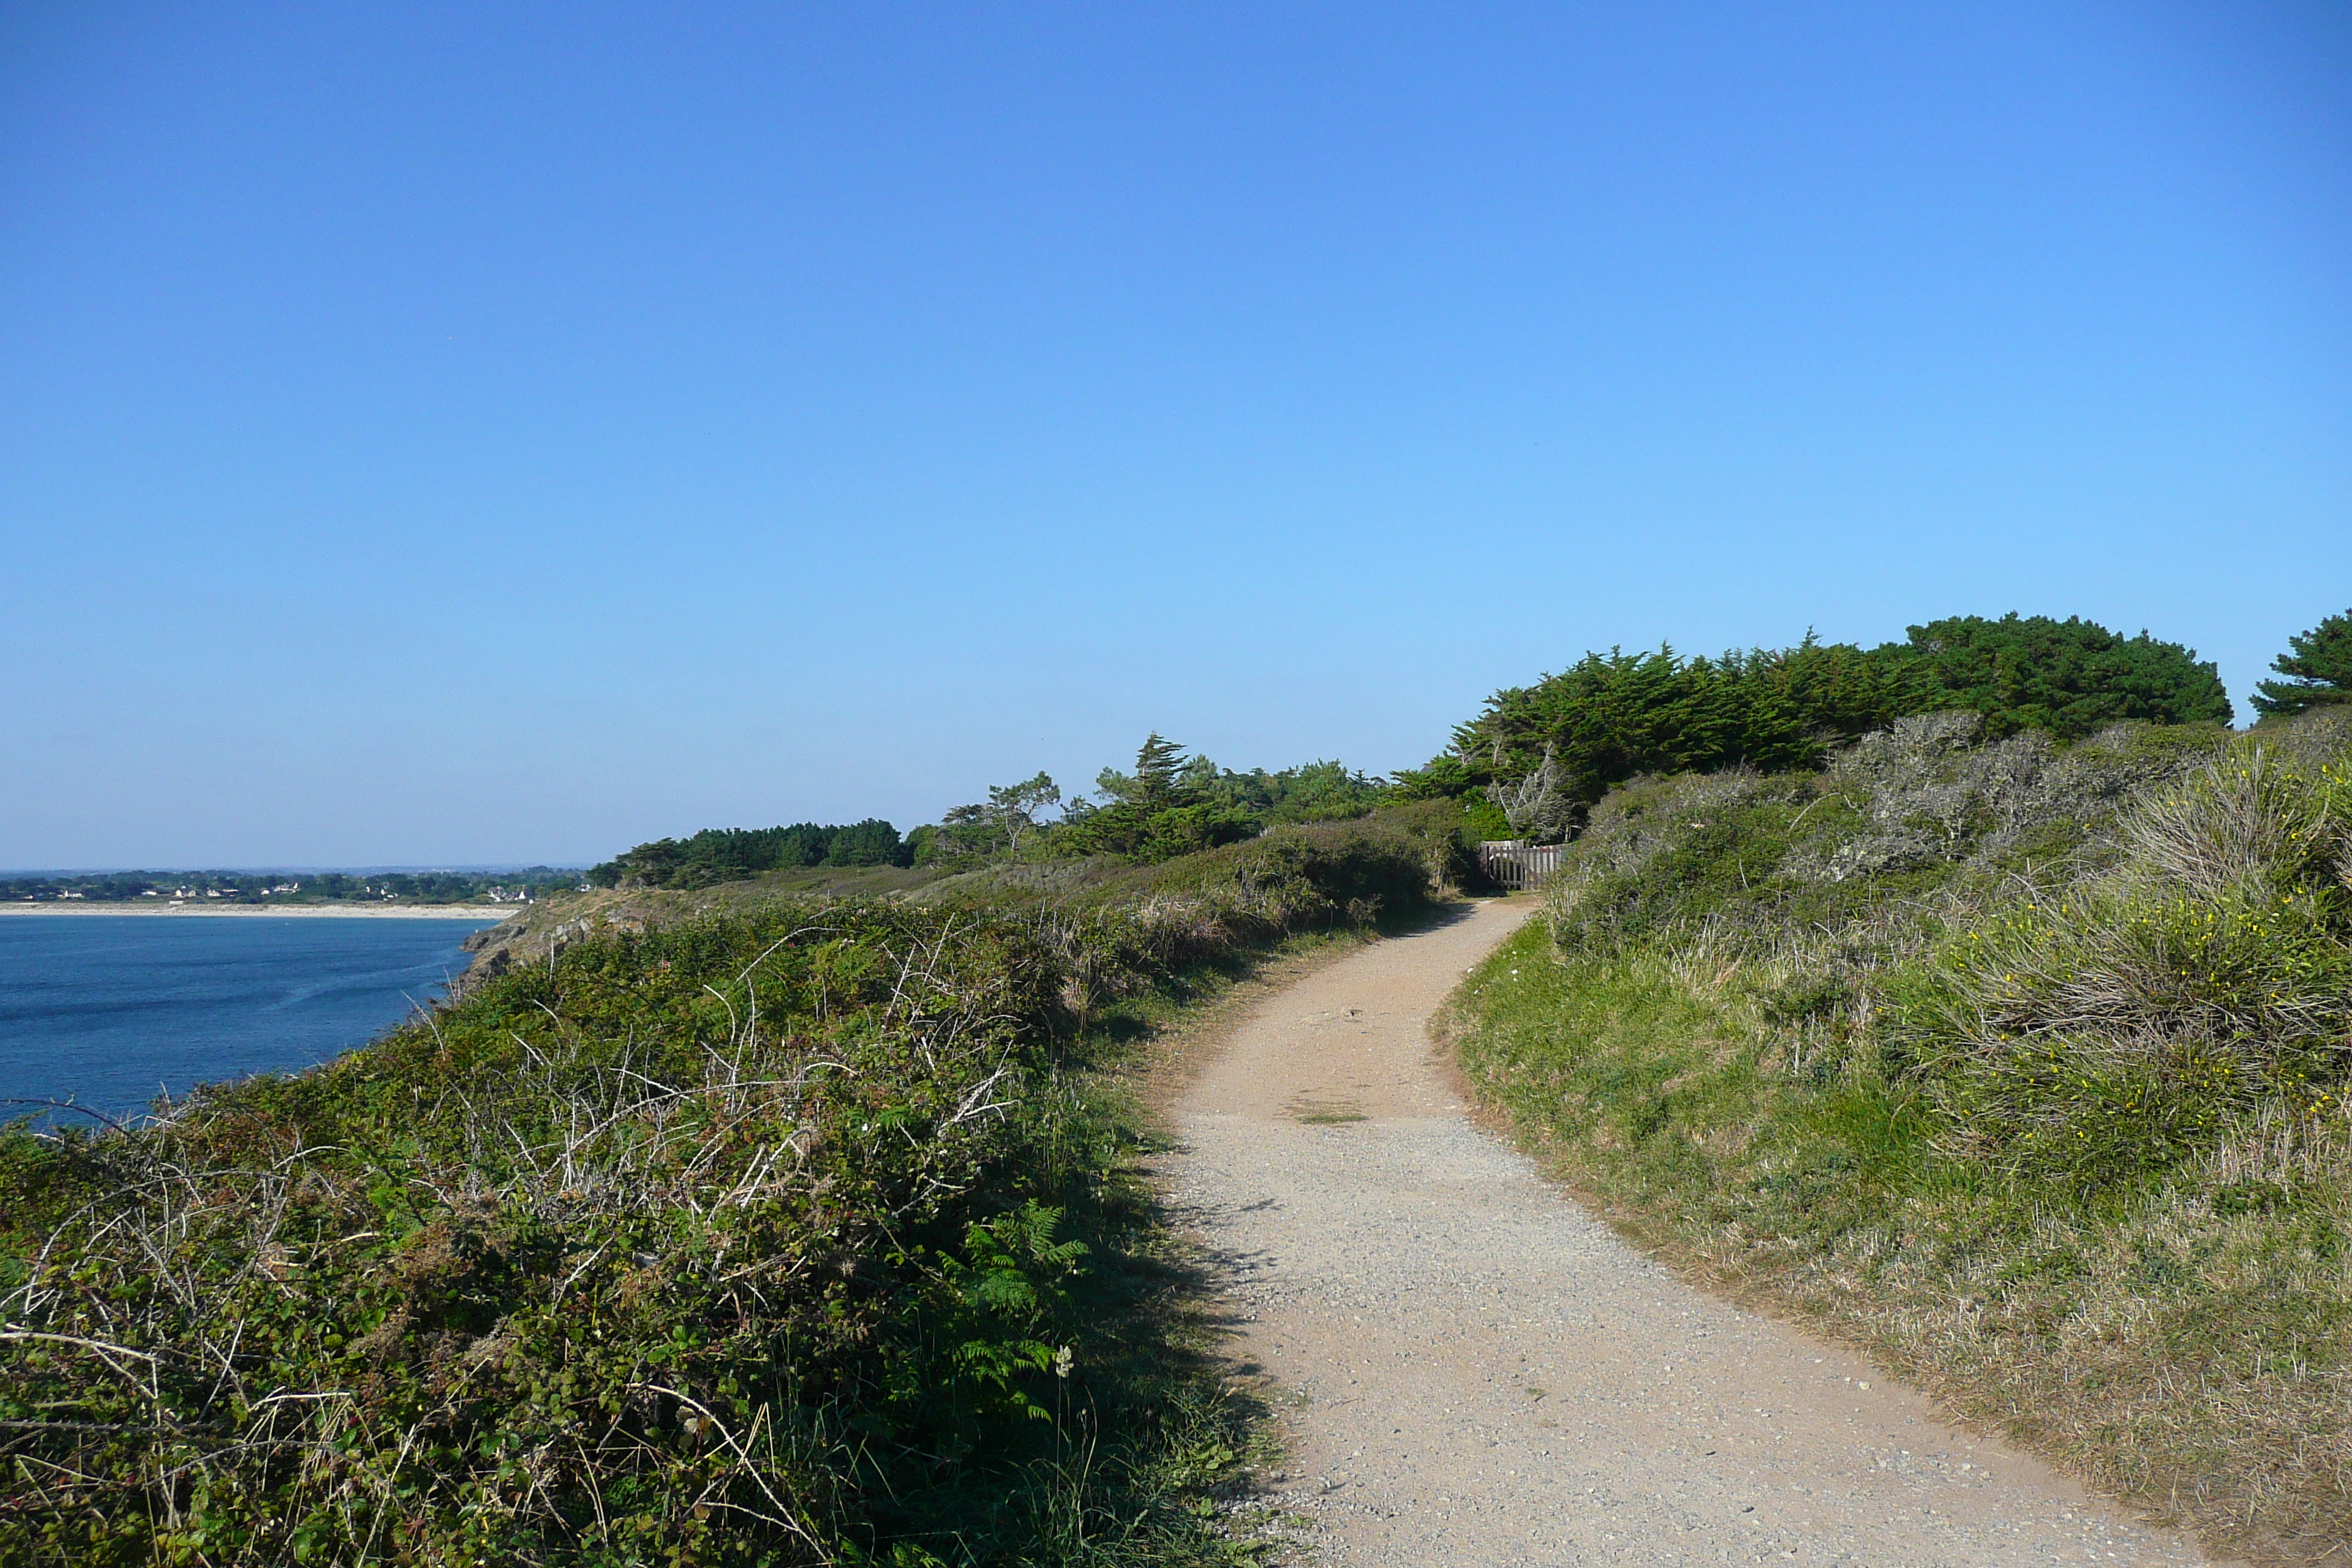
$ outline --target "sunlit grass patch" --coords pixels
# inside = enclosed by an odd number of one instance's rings
[[[0,1560],[35,1564],[421,1562],[1179,1565],[1246,1559],[1252,1536],[1231,1523],[1263,1433],[1213,1358],[1196,1276],[1137,1166],[1158,1137],[1122,1072],[1135,1041],[1228,988],[1293,931],[1309,948],[1345,908],[1290,890],[1286,914],[1243,905],[1253,925],[1204,927],[1192,910],[1137,916],[1108,955],[1091,942],[1115,921],[1055,922],[1035,910],[786,904],[646,931],[595,933],[319,1072],[205,1090],[152,1127],[101,1137],[0,1131]]]
[[[2153,751],[2126,737],[2108,745],[2135,780],[2099,815],[2070,816],[2065,858],[2026,868],[1982,854],[1986,842],[2036,843],[2033,814],[2100,799],[2096,758],[2061,777],[2062,752],[2026,756],[2006,773],[1952,750],[1835,768],[1817,781],[1657,782],[1622,809],[1671,826],[1647,848],[1600,810],[1590,868],[1570,862],[1551,928],[1524,931],[1464,984],[1454,1026],[1466,1072],[1564,1177],[1632,1233],[1718,1282],[1797,1307],[1868,1346],[1963,1412],[2012,1431],[2120,1494],[2266,1562],[2304,1562],[2352,1531],[2352,821],[2339,759],[2246,742],[2219,757],[2183,744],[2180,768],[2143,769]],[[1834,908],[1816,891],[1871,834],[1893,858],[1906,827],[1898,811],[1942,809],[1954,835],[1930,856],[1844,882]]]

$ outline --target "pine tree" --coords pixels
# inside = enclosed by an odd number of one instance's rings
[[[2289,637],[2290,651],[2276,658],[2271,668],[2290,679],[2260,681],[2252,700],[2256,710],[2266,717],[2290,715],[2318,705],[2352,701],[2352,610],[2325,618],[2312,630]]]
[[[1135,773],[1140,805],[1166,808],[1181,803],[1185,757],[1181,744],[1166,739],[1154,731],[1139,750]]]
[[[1139,750],[1135,773],[1129,774],[1106,767],[1097,777],[1097,791],[1108,799],[1147,814],[1195,804],[1201,793],[1194,765],[1202,760],[1187,758],[1181,743],[1167,740],[1154,731]],[[1213,779],[1216,771],[1211,765],[1207,773]]]

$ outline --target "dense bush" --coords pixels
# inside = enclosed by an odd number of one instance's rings
[[[1244,812],[1264,826],[1347,820],[1364,816],[1391,798],[1385,784],[1332,759],[1275,771],[1256,767],[1246,772],[1201,767],[1199,786],[1209,802]]]
[[[1017,784],[990,788],[988,801],[952,807],[937,825],[922,825],[901,839],[893,825],[877,818],[839,827],[807,824],[762,829],[706,829],[684,840],[663,839],[639,845],[587,874],[592,885],[607,888],[693,889],[794,868],[919,867],[933,872],[966,870],[988,862],[1112,857],[1129,863],[1153,864],[1250,838],[1273,826],[1356,819],[1396,797],[1390,786],[1332,760],[1275,771],[1223,769],[1155,733],[1144,742],[1132,774],[1106,767],[1097,779],[1100,801],[1069,800],[1045,772]]]
[[[1385,810],[1356,821],[1277,826],[1253,839],[1161,863],[1135,866],[1103,859],[996,866],[935,884],[917,896],[932,906],[1000,910],[1028,907],[1058,933],[1072,967],[1071,1005],[1084,1010],[1118,994],[1133,979],[1201,954],[1265,941],[1284,931],[1341,924],[1357,925],[1418,908],[1433,891],[1457,889],[1475,875],[1458,810],[1451,802],[1434,801]]]
[[[1252,840],[1108,878],[1094,900],[1126,902],[1138,896],[1196,898],[1220,902],[1274,897],[1310,924],[1342,918],[1360,922],[1383,911],[1401,910],[1420,903],[1432,887],[1459,886],[1470,868],[1459,835],[1460,813],[1447,803],[1390,809],[1351,821],[1274,826]]]
[[[1742,766],[1769,773],[1819,767],[1836,746],[1905,716],[1943,710],[1970,710],[1996,738],[2029,729],[2068,741],[2124,720],[2173,725],[2229,721],[2231,710],[2214,668],[2177,645],[2118,636],[2086,621],[2011,616],[1997,620],[1956,616],[1909,628],[1906,640],[1871,649],[1805,640],[1794,648],[1683,659],[1667,647],[1650,654],[1588,654],[1577,664],[1530,687],[1496,692],[1478,717],[1455,731],[1453,752],[1400,777],[1400,789],[1412,795],[1485,794],[1507,815],[1513,832],[1547,838],[1565,835],[1612,786],[1639,776]]]
[[[1746,769],[1633,780],[1596,805],[1554,888],[1553,928],[1562,943],[1583,952],[1688,930],[1703,921],[1751,932],[1803,927],[1874,909],[1891,897],[1991,882],[2114,852],[2099,836],[2133,795],[2194,767],[2225,740],[2215,727],[2119,725],[2069,748],[2032,731],[1981,744],[1979,717],[1963,712],[1908,716],[1839,752],[1822,770],[1767,774]]]
[[[886,1453],[971,1447],[992,1412],[1036,1392],[1028,1303],[1068,1272],[1034,1200],[1022,1083],[1041,1068],[1053,973],[1033,937],[1014,929],[942,933],[883,911],[834,911],[817,931],[752,921],[593,943],[508,977],[455,1011],[317,1074],[207,1092],[152,1131],[93,1140],[15,1141],[5,1373],[14,1481],[0,1506],[0,1538],[11,1561],[549,1560],[814,1561],[870,1487],[918,1479]],[[1013,1276],[989,1291],[961,1283],[992,1268]]]
[[[1478,972],[1465,1000],[1465,1065],[1571,1177],[1645,1237],[1743,1289],[1767,1291],[1866,1342],[1956,1407],[2004,1426],[2121,1492],[2269,1563],[2306,1562],[2352,1532],[2341,1482],[2352,1453],[2352,716],[2338,709],[2232,739],[2216,726],[2113,725],[2070,745],[2032,729],[1987,742],[1976,713],[1913,715],[1841,751],[1822,769],[1637,779],[1599,803],[1553,888],[1549,919]]]
[[[1409,790],[1463,789],[1526,775],[1549,761],[1559,772],[1555,814],[1526,824],[1539,833],[1567,826],[1570,811],[1598,800],[1610,785],[1639,775],[1741,764],[1774,771],[1816,763],[1831,739],[1854,736],[1928,704],[1911,671],[1848,645],[1821,645],[1809,638],[1794,649],[1685,659],[1667,648],[1650,654],[1591,654],[1560,674],[1495,694],[1480,716],[1456,731],[1454,755],[1405,778]]]
[[[1221,769],[1204,756],[1186,756],[1178,744],[1154,733],[1141,745],[1132,774],[1105,768],[1097,781],[1104,804],[1075,803],[1064,818],[1036,841],[1040,854],[1066,857],[1108,855],[1140,863],[1157,863],[1249,838],[1275,826],[1360,818],[1389,798],[1386,786],[1334,761],[1272,772],[1259,768],[1244,773]]]
[[[784,905],[637,933],[606,929],[478,987],[463,1002],[316,1073],[205,1090],[150,1128],[97,1136],[0,1132],[0,1559],[30,1563],[791,1563],[1192,1561],[1220,1549],[1195,1500],[1234,1454],[1150,1305],[1153,1222],[1123,1156],[1119,1124],[1088,1107],[1083,1025],[1108,1002],[1261,941],[1420,897],[1426,844],[1402,826],[1352,840],[1299,828],[1085,905]]]
[[[2352,788],[2334,765],[2299,773],[2253,743],[2200,769],[2177,786],[2136,805],[2122,826],[2119,863],[2101,876],[2061,881],[1952,925],[1946,941],[1917,967],[1894,978],[1884,1038],[1901,1076],[1925,1085],[1948,1149],[2014,1169],[2100,1184],[2201,1156],[2250,1125],[2311,1121],[2334,1110],[2352,1075]]]

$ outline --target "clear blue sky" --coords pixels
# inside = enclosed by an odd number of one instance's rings
[[[2194,645],[2242,696],[2288,635],[2352,604],[2352,13],[2340,4],[1549,6],[130,6],[78,0],[0,13],[0,867],[578,861],[696,826],[887,816],[905,826],[1041,767],[1078,783],[1158,729],[1235,767],[1335,756],[1374,772],[1423,762],[1489,692],[1614,644],[1708,650],[1822,636],[1874,643],[1947,613],[2070,613]]]

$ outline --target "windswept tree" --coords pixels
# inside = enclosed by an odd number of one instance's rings
[[[1062,803],[1062,792],[1049,774],[1042,770],[1031,778],[1015,784],[990,787],[989,808],[1004,837],[1008,853],[1017,855],[1025,840],[1039,827],[1039,814]]]
[[[1097,791],[1108,800],[1150,813],[1195,804],[1198,766],[1206,759],[1187,758],[1181,744],[1167,739],[1154,731],[1139,747],[1134,772],[1131,775],[1106,766],[1097,777]],[[1213,765],[1207,771],[1213,776]]]
[[[1265,824],[1255,812],[1220,798],[1215,789],[1221,772],[1206,757],[1188,756],[1181,745],[1153,731],[1139,747],[1133,773],[1106,767],[1097,777],[1097,790],[1108,804],[1069,813],[1055,836],[1066,850],[1079,854],[1108,854],[1149,863],[1255,836]]]
[[[988,802],[958,806],[945,813],[939,826],[946,858],[996,855],[1017,856],[1041,827],[1040,814],[1062,803],[1062,791],[1049,775],[1042,771],[1030,779],[1013,784],[990,787]]]
[[[2266,717],[2292,715],[2314,707],[2352,701],[2352,609],[2323,619],[2314,629],[2289,637],[2289,651],[2273,659],[2272,669],[2284,679],[2260,681],[2252,700],[2258,712]]]
[[[1573,823],[1575,803],[1562,792],[1555,746],[1547,742],[1541,762],[1536,769],[1514,783],[1497,782],[1487,786],[1485,795],[1503,814],[1515,837],[1549,842],[1563,837]]]

